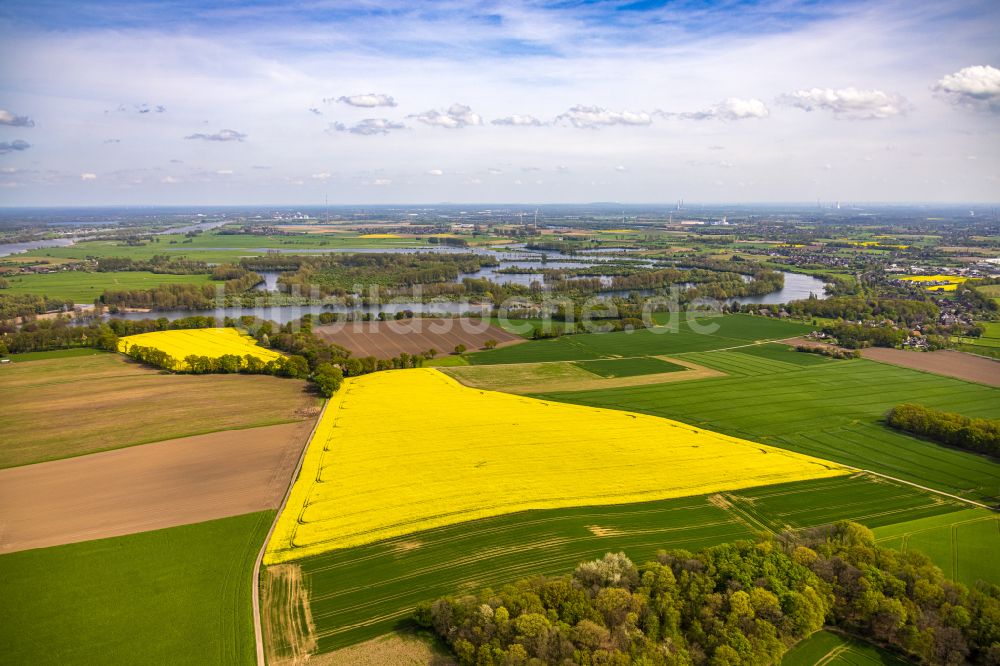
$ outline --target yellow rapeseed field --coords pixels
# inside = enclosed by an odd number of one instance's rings
[[[552,402],[465,387],[436,370],[425,368],[381,372],[347,379],[328,405],[310,443],[301,470],[267,547],[264,562],[273,564],[446,525],[524,510],[640,502],[845,474],[847,470],[833,463],[648,415]]]
[[[359,236],[359,238],[370,239],[381,239],[396,238],[400,238],[400,236],[396,234],[390,233],[372,233],[370,234],[364,234]]]
[[[184,369],[183,359],[190,355],[195,355],[216,358],[229,354],[242,357],[250,354],[265,362],[282,357],[279,353],[257,345],[255,338],[242,334],[234,328],[208,328],[206,329],[189,329],[152,332],[123,337],[119,340],[118,351],[125,353],[134,345],[154,348],[164,352],[177,361],[177,369]]]
[[[965,282],[969,279],[961,276],[941,275],[930,275],[928,276],[906,276],[901,278],[901,280],[919,282],[931,282],[948,283],[944,284],[934,285],[925,288],[929,291],[955,291],[958,285]]]

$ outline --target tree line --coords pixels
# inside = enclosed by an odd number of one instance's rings
[[[220,291],[224,299],[234,297],[244,293],[263,281],[261,276],[240,266],[232,265],[216,266],[212,271],[212,280],[221,283],[221,289],[215,284],[165,284],[149,289],[117,290],[105,290],[102,295],[95,300],[95,305],[108,306],[113,312],[120,308],[179,309],[202,310],[214,308]]]
[[[928,438],[937,442],[979,453],[1000,457],[1000,420],[968,417],[957,413],[940,411],[916,404],[904,403],[895,406],[889,411],[886,417],[888,424],[894,428],[912,434]]]
[[[981,584],[971,589],[946,579],[926,556],[913,550],[902,553],[876,545],[872,531],[857,523],[843,522],[831,526],[715,546],[693,553],[684,550],[660,551],[654,560],[637,567],[622,552],[579,565],[571,575],[534,577],[503,588],[421,604],[415,612],[416,623],[432,629],[450,646],[462,666],[498,666],[571,663],[592,666],[777,665],[789,647],[826,625],[877,642],[925,665],[1000,664],[1000,587]]]

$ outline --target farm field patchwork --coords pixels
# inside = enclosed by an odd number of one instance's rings
[[[234,355],[241,358],[248,354],[266,363],[282,357],[281,353],[259,346],[252,337],[242,334],[234,328],[208,328],[206,329],[184,329],[160,331],[122,337],[119,341],[119,351],[126,353],[134,346],[152,347],[165,353],[176,361],[178,370],[186,367],[184,360],[188,355],[205,356],[218,359],[224,355]]]
[[[0,555],[0,642],[4,647],[3,662],[17,664],[219,664],[252,663],[255,651],[249,582],[258,550],[275,512],[269,511],[132,535]]]
[[[70,300],[78,304],[90,304],[107,290],[130,290],[151,289],[160,285],[171,284],[207,284],[210,280],[209,274],[194,274],[186,275],[164,274],[138,271],[130,272],[107,272],[63,271],[58,273],[17,275],[4,278],[10,283],[9,289],[4,289],[3,293],[44,295],[54,299]]]
[[[316,398],[306,391],[304,382],[267,376],[231,375],[171,375],[137,364],[115,353],[54,358],[0,366],[0,401],[4,406],[4,416],[0,421],[0,469],[163,440],[224,430],[287,423],[314,417],[318,410]]]
[[[524,510],[634,502],[700,494],[796,480],[844,475],[847,471],[826,461],[645,415],[551,403],[513,395],[469,389],[432,368],[381,372],[347,379],[328,406],[306,453],[304,465],[268,546],[265,560],[270,565],[336,549],[370,543],[420,530]],[[491,441],[491,433],[504,432],[503,442]]]
[[[751,539],[756,532],[815,526],[842,519],[856,520],[871,527],[962,510],[961,504],[903,485],[853,475],[751,488],[717,494],[620,505],[538,510],[516,513],[417,532],[358,547],[333,551],[280,566],[293,568],[310,595],[306,601],[314,623],[312,637],[293,641],[299,645],[311,642],[320,653],[363,641],[403,626],[416,604],[444,595],[458,594],[501,585],[536,574],[560,574],[571,570],[580,562],[621,550],[638,563],[653,559],[657,550],[680,548],[691,550],[739,539]],[[275,654],[290,657],[291,645],[285,642],[268,646]],[[276,616],[288,616],[287,600],[278,598]]]
[[[593,391],[538,394],[543,399],[648,413],[877,472],[987,503],[1000,501],[1000,468],[994,461],[895,432],[881,422],[886,411],[896,404],[909,401],[973,417],[1000,418],[1000,392],[995,388],[865,360],[833,362],[807,368],[735,352],[690,353],[679,357],[722,370],[730,375],[677,385],[665,384]]]
[[[1000,549],[1000,514],[982,509],[970,509],[959,512],[919,519],[877,528],[874,534],[879,545],[903,550],[917,550],[929,556],[947,577],[972,586],[979,580],[992,584],[1000,585],[1000,562],[995,555]]]
[[[740,346],[759,340],[770,340],[788,338],[811,331],[812,327],[802,324],[746,315],[728,315],[716,317],[700,317],[691,323],[680,316],[675,329],[667,325],[669,319],[667,313],[660,313],[653,319],[663,325],[650,329],[642,329],[629,332],[579,334],[544,340],[536,340],[509,348],[468,354],[471,364],[500,364],[644,356],[673,355],[682,353]]]

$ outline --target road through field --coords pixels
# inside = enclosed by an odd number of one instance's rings
[[[313,423],[306,422],[213,433],[67,459],[0,470],[0,553],[24,550],[134,533],[276,508],[280,504]]]

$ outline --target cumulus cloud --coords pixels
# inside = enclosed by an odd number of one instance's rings
[[[397,106],[396,102],[393,97],[385,94],[368,93],[349,96],[342,96],[335,98],[325,98],[323,101],[327,103],[337,102],[347,104],[351,106],[366,108],[385,107],[393,107]]]
[[[323,115],[321,111],[318,108],[312,107],[308,109],[308,110],[315,115]]]
[[[444,174],[443,170],[439,169],[432,169],[428,171],[427,170],[427,174],[433,176],[443,176]]]
[[[18,115],[5,109],[0,109],[0,125],[16,126],[23,127],[34,127],[35,124],[33,120],[27,116]]]
[[[160,182],[166,184],[175,184],[180,182],[178,179],[170,175],[163,177]]]
[[[333,176],[327,172],[322,172],[318,173],[311,174],[311,179],[322,181],[330,179]]]
[[[215,171],[216,176],[217,175],[226,176],[233,175],[234,171],[231,169],[221,169]]]
[[[413,116],[419,121],[429,125],[442,127],[448,129],[459,129],[469,126],[483,125],[482,117],[472,111],[470,107],[459,103],[454,103],[445,111],[432,110]]]
[[[627,168],[623,165],[618,165],[614,167],[615,170],[619,172],[623,172],[627,171]]]
[[[902,115],[909,109],[909,103],[901,96],[875,89],[865,90],[849,87],[837,90],[816,88],[796,91],[779,97],[782,102],[807,111],[822,110],[829,111],[840,117],[862,119],[883,119]]]
[[[80,179],[84,181],[92,181],[97,179],[97,174],[89,172],[85,172],[80,174]]]
[[[218,132],[213,134],[196,133],[183,137],[186,139],[191,139],[218,142],[233,142],[231,141],[241,142],[248,137],[246,134],[238,131],[227,129],[223,129]]]
[[[569,123],[578,128],[589,129],[618,125],[640,126],[645,125],[650,125],[652,121],[650,114],[644,111],[615,111],[596,106],[577,105],[571,108],[567,112],[556,117],[555,122],[560,123]]]
[[[988,65],[967,67],[941,78],[933,89],[954,103],[966,107],[996,112],[1000,112],[1000,70]]]
[[[391,185],[392,180],[384,178],[378,178],[371,181],[371,185],[376,186],[386,186]]]
[[[530,115],[521,115],[516,114],[502,118],[499,118],[492,121],[492,124],[502,126],[542,126],[546,123],[535,117]]]
[[[394,130],[406,129],[406,125],[402,123],[389,120],[385,118],[369,118],[361,121],[352,126],[339,122],[332,123],[327,131],[347,132],[354,134],[368,136],[373,135],[386,134]]]
[[[4,154],[16,151],[24,151],[31,147],[31,144],[22,140],[15,140],[10,142],[0,142],[0,154]]]
[[[769,117],[769,109],[761,100],[753,98],[745,99],[731,97],[707,109],[699,111],[678,113],[662,111],[657,113],[663,117],[687,120],[714,120],[735,121],[747,119],[757,119]]]

